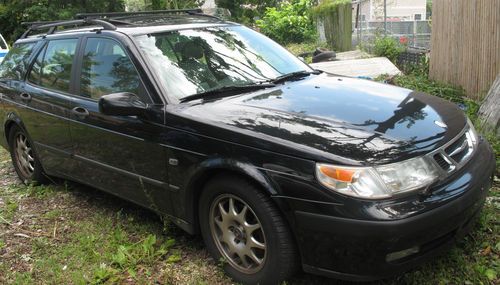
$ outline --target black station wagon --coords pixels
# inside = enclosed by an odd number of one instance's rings
[[[216,261],[222,260],[227,274],[241,283],[274,284],[286,279],[298,270],[347,280],[373,280],[403,272],[441,251],[470,229],[484,202],[495,166],[491,147],[475,130],[462,111],[453,104],[433,96],[370,81],[334,75],[312,69],[275,42],[246,27],[203,14],[198,9],[137,13],[83,14],[70,21],[33,24],[14,45],[0,67],[0,143],[10,151],[17,174],[26,183],[43,183],[51,176],[72,180],[98,188],[148,208],[169,219],[189,233],[202,235],[208,250]]]

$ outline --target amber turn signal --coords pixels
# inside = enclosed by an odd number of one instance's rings
[[[319,168],[322,174],[338,181],[345,182],[352,182],[353,177],[356,171],[352,170],[342,169],[330,166],[325,165],[321,165]]]

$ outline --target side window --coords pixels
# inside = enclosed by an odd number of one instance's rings
[[[21,80],[26,72],[27,67],[29,64],[28,60],[36,43],[31,42],[33,43],[16,44],[9,52],[0,66],[0,77],[12,79],[17,80]]]
[[[136,69],[120,44],[114,40],[102,38],[89,38],[86,43],[81,74],[81,90],[82,96],[98,99],[104,95],[121,92],[130,92],[136,94],[142,98],[147,97],[143,88]]]
[[[51,40],[48,44],[38,56],[29,75],[29,81],[43,87],[64,92],[69,92],[71,72],[73,61],[75,55],[78,39],[65,39],[63,40]]]
[[[28,77],[28,81],[37,85],[40,85],[41,76],[42,72],[42,64],[46,49],[46,45],[38,55],[34,62]]]

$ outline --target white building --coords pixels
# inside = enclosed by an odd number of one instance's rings
[[[426,20],[426,0],[386,0],[387,10],[387,17],[388,21],[403,21]],[[384,0],[357,0],[353,2],[354,14],[356,11],[357,5],[359,2],[360,16],[361,21],[384,21]]]

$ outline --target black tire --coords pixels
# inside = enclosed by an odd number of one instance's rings
[[[9,134],[9,143],[11,158],[16,172],[23,183],[27,185],[35,184],[36,185],[47,183],[48,181],[47,177],[44,173],[39,159],[36,153],[32,142],[26,132],[16,125],[11,128]],[[24,140],[26,148],[25,147],[24,152],[20,150],[18,152],[18,146],[20,145],[19,140]],[[25,166],[22,166],[28,161],[24,156],[29,153],[30,155],[29,169]]]
[[[314,63],[320,62],[331,61],[336,58],[336,53],[332,51],[327,51],[323,52],[313,56],[312,61]]]
[[[207,249],[216,261],[225,260],[223,267],[227,275],[236,281],[245,284],[278,284],[292,276],[298,268],[298,255],[295,244],[287,224],[276,207],[267,195],[245,179],[235,176],[223,175],[210,180],[204,188],[199,202],[199,217],[201,230]],[[215,240],[211,226],[221,229],[221,227],[214,226],[214,222],[210,222],[212,211],[213,203],[218,204],[219,199],[226,196],[238,199],[249,206],[249,215],[256,215],[256,223],[260,223],[266,246],[264,260],[256,272],[248,273],[243,272],[226,259],[223,252],[217,247],[222,244]],[[245,240],[250,236],[244,231],[242,236],[246,236]],[[228,230],[228,235],[235,232]],[[255,230],[249,235],[254,235]],[[242,245],[247,246],[247,241]],[[241,260],[236,255],[236,259]]]

